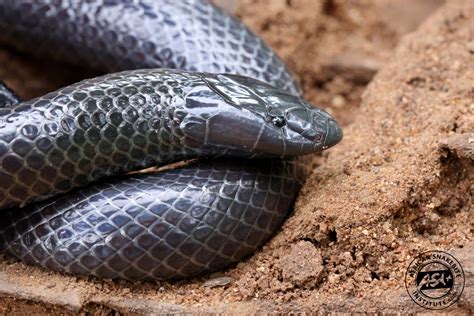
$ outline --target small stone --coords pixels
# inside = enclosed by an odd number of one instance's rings
[[[208,280],[201,286],[211,288],[217,287],[220,287],[228,285],[232,282],[232,278],[228,277],[218,277],[220,278],[216,278]]]
[[[282,272],[283,280],[299,287],[315,287],[320,281],[324,267],[322,263],[322,258],[320,250],[315,247],[311,242],[305,241],[300,241],[297,243],[292,245],[289,253],[280,259],[278,263],[278,266]]]
[[[336,108],[341,108],[345,106],[346,104],[347,103],[345,98],[341,95],[337,95],[333,97],[331,101],[332,106]]]
[[[372,79],[375,74],[380,68],[380,63],[372,57],[360,55],[355,53],[342,53],[332,58],[332,59],[327,66],[334,73],[342,75],[353,82],[359,84],[367,84]]]
[[[122,290],[122,294],[127,294],[131,292],[129,288],[123,288]]]
[[[328,277],[328,281],[330,284],[334,284],[339,282],[340,276],[341,275],[331,274]]]
[[[439,142],[439,147],[442,151],[446,152],[450,152],[457,156],[457,157],[472,160],[474,160],[474,145],[473,147],[474,139],[474,133],[466,133],[462,134],[456,133],[444,139]]]

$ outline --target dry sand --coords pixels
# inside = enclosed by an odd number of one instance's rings
[[[276,236],[255,255],[227,270],[187,281],[143,283],[77,278],[27,266],[8,258],[0,259],[0,312],[18,311],[23,308],[36,313],[95,312],[106,314],[116,311],[145,313],[202,312],[248,313],[278,311],[396,311],[425,312],[407,296],[404,286],[404,273],[410,261],[422,251],[436,249],[450,251],[463,265],[466,276],[466,287],[460,300],[449,310],[467,314],[473,313],[474,262],[473,258],[474,132],[474,5],[469,1],[448,1],[415,32],[400,39],[406,33],[412,30],[439,5],[441,1],[404,1],[242,0],[237,14],[276,49],[300,79],[307,98],[332,112],[344,125],[345,138],[342,143],[326,153],[312,158],[313,170],[299,197],[293,213]],[[0,75],[25,98],[36,96],[88,75],[75,69],[54,65],[52,73],[49,64],[38,67],[39,61],[0,48]],[[209,279],[216,283],[213,287],[203,286]]]

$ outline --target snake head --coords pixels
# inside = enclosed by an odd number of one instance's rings
[[[277,89],[270,85],[254,79],[237,75],[220,74],[204,77],[207,86],[200,86],[190,90],[185,97],[186,112],[191,113],[182,121],[182,129],[187,136],[197,141],[202,141],[208,146],[217,146],[238,150],[255,155],[265,155],[288,156],[303,155],[321,151],[338,143],[342,138],[342,131],[335,119],[327,112],[313,106],[299,97]]]

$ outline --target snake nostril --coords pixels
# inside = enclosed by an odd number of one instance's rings
[[[323,137],[323,135],[315,130],[313,129],[306,129],[302,134],[304,137],[311,141],[320,142],[322,141]]]

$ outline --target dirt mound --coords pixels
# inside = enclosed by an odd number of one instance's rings
[[[324,0],[242,0],[239,13],[244,22],[264,38],[278,52],[300,80],[306,97],[315,104],[326,107],[344,124],[351,123],[360,103],[360,97],[366,86],[373,76],[389,59],[401,36],[409,31],[413,31],[422,20],[441,4],[443,0],[413,1],[409,0],[393,1],[388,0],[352,1]]]
[[[321,301],[330,302],[332,295],[346,293],[348,298],[357,298],[364,301],[373,300],[374,307],[393,296],[396,289],[403,291],[404,272],[410,260],[424,250],[459,248],[465,247],[473,236],[472,224],[474,171],[472,152],[474,145],[473,68],[473,56],[467,45],[472,35],[472,12],[466,4],[464,9],[451,3],[443,9],[417,32],[405,38],[392,58],[393,62],[384,67],[365,91],[360,110],[352,125],[345,129],[345,141],[331,152],[327,163],[314,171],[298,202],[294,216],[288,220],[282,232],[272,242],[273,252],[260,260],[266,262],[285,254],[289,243],[295,244],[304,239],[322,251],[326,277],[317,290],[298,288],[298,302],[317,302],[311,307],[320,308]],[[268,266],[273,275],[276,268]],[[265,287],[259,291],[270,292]],[[470,145],[471,158],[467,149]]]
[[[414,25],[429,9],[421,10],[415,18],[401,13],[405,21],[393,17],[387,1],[283,1],[245,1],[240,13],[244,20],[276,48],[302,80],[306,96],[316,103],[325,104],[347,125],[343,142],[327,153],[314,158],[314,169],[298,200],[295,210],[278,234],[258,253],[232,269],[188,281],[147,283],[116,282],[94,279],[82,279],[45,271],[6,259],[0,265],[0,313],[26,307],[31,311],[90,311],[106,313],[114,311],[147,313],[201,311],[252,313],[275,311],[355,310],[364,311],[424,311],[412,302],[404,288],[404,273],[411,259],[424,250],[448,250],[458,258],[466,271],[466,287],[462,298],[453,308],[459,312],[472,313],[473,289],[473,220],[474,170],[473,156],[474,136],[474,112],[472,24],[474,13],[469,1],[450,1],[417,31],[403,39],[396,50],[392,51],[400,36]],[[381,66],[379,72],[360,98],[365,86]]]

